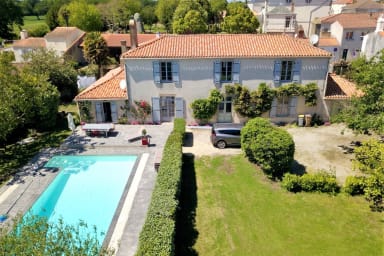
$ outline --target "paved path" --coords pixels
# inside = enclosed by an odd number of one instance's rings
[[[166,140],[173,127],[173,123],[165,123],[161,125],[115,125],[115,131],[111,133],[109,137],[90,137],[86,136],[84,131],[77,129],[76,132],[65,141],[60,148],[50,149],[46,149],[42,151],[31,160],[26,166],[22,167],[15,178],[11,180],[5,185],[0,188],[0,214],[8,214],[11,219],[18,214],[26,212],[38,197],[50,183],[58,173],[43,168],[43,166],[53,155],[93,155],[134,154],[140,156],[140,160],[145,162],[141,175],[141,179],[136,181],[132,181],[132,184],[136,182],[135,188],[136,193],[133,195],[126,191],[126,198],[134,199],[127,203],[131,210],[127,211],[126,205],[123,199],[118,208],[118,211],[129,215],[124,222],[116,215],[112,221],[113,225],[117,224],[117,230],[122,233],[121,239],[113,242],[119,244],[117,255],[131,256],[135,253],[138,243],[138,238],[146,217],[146,213],[149,205],[156,177],[156,173],[154,169],[154,160],[156,152],[163,149]],[[140,136],[143,128],[147,129],[147,133],[151,138],[149,147],[141,145],[141,141],[128,142],[129,139]],[[106,240],[111,238],[116,239],[112,232],[107,234]]]

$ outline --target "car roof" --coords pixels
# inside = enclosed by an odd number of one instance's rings
[[[216,129],[240,129],[245,125],[238,123],[215,123],[214,125],[213,123],[213,128]]]

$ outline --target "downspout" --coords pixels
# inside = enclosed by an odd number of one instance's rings
[[[314,9],[310,11],[309,20],[309,24],[307,34],[307,36],[309,36],[311,25],[312,16],[313,12],[317,11],[319,9],[325,5],[328,1],[330,1],[329,7],[331,10],[331,7],[332,1],[329,0],[325,0],[324,2],[319,5],[319,6]]]

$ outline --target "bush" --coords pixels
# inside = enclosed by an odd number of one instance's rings
[[[298,192],[302,191],[307,192],[316,192],[335,193],[339,192],[340,188],[336,180],[336,176],[323,171],[317,173],[311,174],[305,174],[302,176],[291,174],[285,174],[282,182],[282,186],[286,189],[291,192]]]
[[[356,195],[362,195],[364,194],[364,190],[366,187],[366,177],[362,176],[348,176],[345,182],[343,191],[348,194],[353,196]]]
[[[174,129],[168,138],[164,148],[163,155],[151,201],[143,228],[140,234],[138,250],[135,255],[174,255],[174,251],[175,247],[174,242],[176,215],[176,211],[179,204],[179,198],[181,179],[182,157],[182,146],[185,129],[185,119],[174,119]]]
[[[46,24],[39,24],[28,31],[29,36],[34,37],[42,37],[48,33],[50,31],[48,25]]]
[[[273,126],[266,120],[262,118],[256,118],[249,121],[242,130],[241,141],[242,147],[245,154],[249,160],[258,164],[267,175],[272,178],[281,178],[285,172],[289,171],[293,159],[295,147],[294,142],[290,134],[286,131]]]
[[[384,199],[384,169],[381,169],[381,170],[374,173],[369,176],[366,180],[366,187],[364,190],[366,200],[370,202],[371,203],[370,207],[373,211],[377,211],[380,212],[384,210],[383,197]]]

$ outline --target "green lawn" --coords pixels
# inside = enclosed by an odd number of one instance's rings
[[[182,196],[180,216],[176,232],[176,255],[286,255],[383,255],[383,239],[384,217],[379,213],[371,212],[367,203],[362,197],[349,197],[343,194],[335,196],[324,194],[299,193],[295,194],[284,191],[279,184],[268,180],[251,164],[241,156],[234,156],[206,157],[194,160],[192,156],[186,156],[182,187]]]
[[[23,18],[24,24],[22,27],[22,29],[27,29],[25,30],[29,31],[33,30],[36,27],[43,24],[46,24],[45,17],[46,16],[40,16],[40,20],[39,18],[38,20],[36,16],[24,16]],[[16,35],[18,35],[20,34],[20,30],[18,26],[14,26],[13,28]]]

